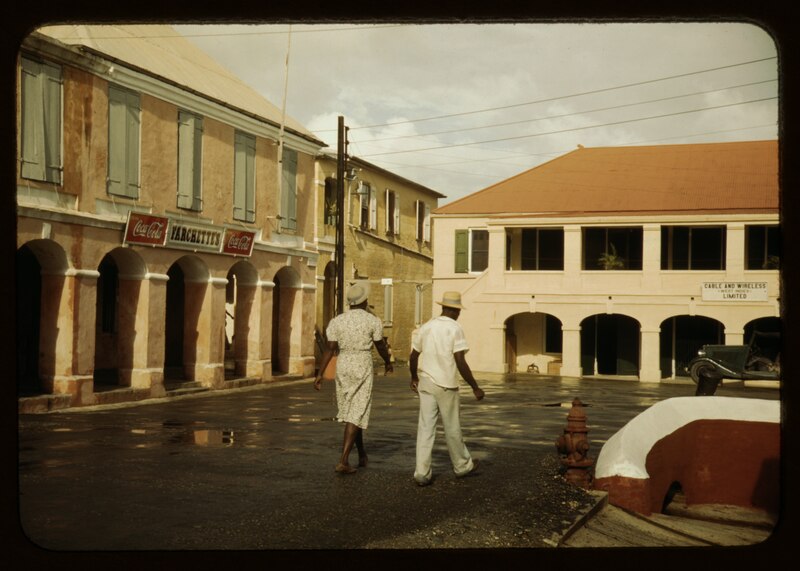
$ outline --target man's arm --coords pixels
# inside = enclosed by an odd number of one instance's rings
[[[459,372],[466,382],[470,385],[477,400],[483,400],[485,393],[478,385],[465,358],[466,351],[462,351],[454,353],[456,364]]]
[[[415,392],[417,392],[418,382],[419,384],[418,373],[418,364],[419,352],[413,349],[409,357],[409,368],[411,376],[411,389]]]

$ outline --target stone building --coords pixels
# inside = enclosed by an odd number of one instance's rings
[[[432,316],[431,286],[433,268],[431,222],[431,213],[444,196],[436,191],[387,171],[362,159],[351,157],[345,182],[344,257],[344,287],[358,280],[368,285],[371,310],[383,320],[385,336],[396,360],[406,361],[410,352],[411,332]],[[336,265],[335,261],[337,160],[335,155],[320,154],[317,159],[317,206],[319,265],[317,269],[317,307],[316,322],[318,331],[323,334],[335,311]]]
[[[19,52],[16,294],[18,354],[17,373],[21,411],[158,397],[172,390],[215,389],[267,381],[280,375],[313,375],[316,262],[314,195],[315,157],[325,144],[167,26],[95,26],[67,25],[40,28],[25,39]]]
[[[703,343],[743,344],[755,330],[779,330],[781,309],[778,142],[772,141],[578,149],[434,211],[434,299],[447,290],[461,290],[466,309],[459,318],[472,344],[470,363],[474,370],[494,372],[532,371],[573,377],[611,375],[653,382],[687,374],[686,365]]]

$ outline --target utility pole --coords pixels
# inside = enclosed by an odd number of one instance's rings
[[[339,115],[338,120],[337,176],[336,191],[336,209],[337,213],[336,228],[335,260],[336,266],[336,299],[335,314],[338,315],[344,312],[344,232],[345,176],[347,165],[347,129],[344,124],[344,117]]]

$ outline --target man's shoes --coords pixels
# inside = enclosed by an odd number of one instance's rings
[[[473,474],[478,470],[480,463],[481,462],[477,459],[473,459],[473,465],[472,469],[467,472],[463,474],[458,475],[457,477],[464,477],[469,476]]]
[[[431,479],[423,480],[416,480],[415,478],[415,484],[416,482],[417,486],[422,487],[430,485],[433,481]]]

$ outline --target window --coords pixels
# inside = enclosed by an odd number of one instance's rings
[[[60,184],[61,180],[62,110],[62,89],[61,68],[50,64],[36,61],[23,57],[21,61],[21,124],[20,129],[21,177]]]
[[[416,239],[419,241],[430,242],[430,207],[422,201],[415,201],[416,221]]]
[[[468,230],[456,230],[455,239],[455,273],[482,272],[488,267],[488,247],[489,241],[488,230],[476,229]]]
[[[746,260],[745,267],[749,270],[772,269],[780,269],[780,228],[776,225],[751,225],[746,227]]]
[[[138,94],[115,86],[109,86],[109,119],[108,194],[137,199],[139,195],[140,145],[140,100]]]
[[[399,197],[397,193],[387,188],[385,192],[385,221],[386,233],[390,235],[399,235],[400,216],[399,201]]]
[[[642,258],[643,236],[641,227],[626,228],[622,227],[614,227],[602,228],[583,228],[583,270],[642,270]]]
[[[201,180],[202,160],[202,137],[203,125],[202,118],[194,114],[184,111],[180,111],[178,121],[178,188],[177,207],[198,211],[202,210]]]
[[[661,270],[725,270],[726,231],[724,227],[700,226],[695,227],[683,226],[661,226]]]
[[[391,327],[393,322],[393,284],[391,278],[385,278],[380,281],[383,285],[384,299],[384,308],[383,323],[385,327]]]
[[[337,225],[337,213],[338,209],[337,204],[337,181],[331,177],[325,178],[324,203],[324,225],[335,226]]]
[[[247,222],[255,222],[255,148],[256,142],[254,136],[237,131],[235,134],[234,147],[234,204],[233,215],[234,219]]]
[[[297,153],[295,150],[284,148],[282,154],[282,167],[281,208],[281,229],[297,230]]]
[[[541,228],[522,228],[520,245],[521,251],[520,270],[564,270],[564,238],[563,229]]]
[[[359,224],[361,229],[367,231],[372,231],[376,230],[377,224],[377,201],[374,189],[367,183],[359,182],[358,190],[360,210],[360,220]]]

